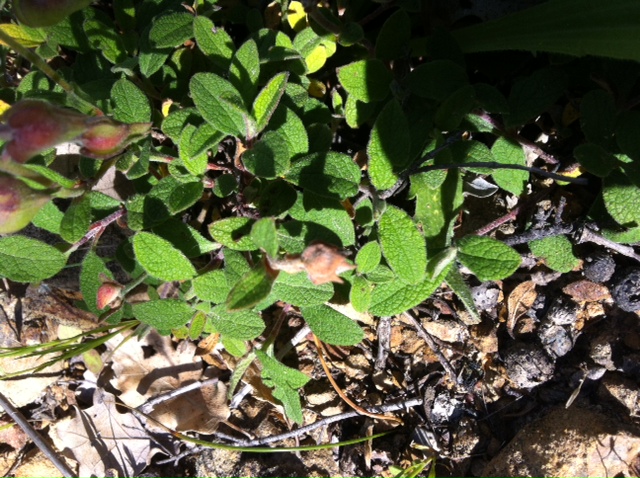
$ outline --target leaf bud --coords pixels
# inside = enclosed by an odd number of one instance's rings
[[[6,123],[8,139],[3,155],[8,157],[22,164],[32,157],[58,144],[71,141],[85,130],[84,122],[86,117],[78,112],[54,106],[42,101],[34,100],[22,100],[15,104],[2,116],[2,120]]]
[[[119,153],[127,147],[131,143],[145,136],[149,131],[152,123],[138,123],[128,124],[119,122],[107,117],[94,117],[87,121],[87,130],[76,140],[82,147],[80,151],[82,155],[97,159],[105,159],[113,156]]]
[[[13,0],[13,11],[18,20],[25,25],[32,27],[44,27],[54,25],[73,13],[86,7],[91,3],[91,0]]]
[[[51,199],[50,195],[37,191],[31,189],[18,178],[0,172],[0,233],[4,234],[17,232],[27,226],[42,207]]]
[[[102,310],[108,307],[115,308],[119,307],[122,301],[122,294],[124,286],[112,280],[106,280],[99,286],[97,293],[97,300],[96,305],[98,310]]]

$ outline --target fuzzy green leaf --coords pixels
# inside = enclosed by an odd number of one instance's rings
[[[266,268],[263,264],[259,264],[243,276],[234,286],[231,290],[226,300],[226,306],[229,311],[236,311],[252,307],[267,297],[271,291],[275,277]]]
[[[252,226],[251,237],[255,244],[266,252],[269,256],[274,258],[277,256],[279,247],[275,222],[273,218],[261,218]]]
[[[304,307],[300,309],[301,314],[315,335],[322,341],[329,344],[341,346],[349,346],[358,344],[363,340],[364,336],[363,330],[351,319],[331,308],[325,305],[321,305],[313,307]]]
[[[284,72],[273,77],[258,94],[253,104],[252,112],[257,125],[257,133],[261,132],[267,125],[271,117],[278,106],[284,92],[289,74]]]
[[[137,86],[127,79],[119,79],[113,86],[111,90],[111,97],[115,105],[113,113],[114,118],[125,123],[146,122],[151,121],[151,108],[147,97]]]
[[[608,176],[614,168],[618,165],[618,161],[616,157],[608,151],[596,144],[590,143],[584,143],[579,145],[574,149],[573,154],[575,158],[589,173],[602,178]]]
[[[309,139],[306,127],[297,114],[291,109],[281,102],[265,129],[279,132],[284,138],[288,146],[290,157],[295,158],[299,155],[309,152]]]
[[[178,47],[193,36],[193,15],[186,13],[172,13],[163,16],[154,21],[149,34],[149,38],[152,44],[156,48],[167,48]]]
[[[253,222],[251,219],[242,217],[231,217],[216,221],[209,226],[209,232],[214,239],[221,244],[232,249],[240,251],[252,251],[258,248],[252,240],[250,235]]]
[[[376,40],[375,52],[378,59],[385,61],[392,60],[406,56],[409,50],[409,42],[411,34],[411,20],[405,9],[399,9],[387,18],[380,31]]]
[[[14,235],[0,238],[0,276],[4,277],[16,282],[27,283],[36,283],[53,276],[59,272],[66,264],[66,256],[57,249],[40,241],[19,235]]]
[[[355,310],[362,313],[366,312],[370,307],[374,285],[362,276],[356,276],[352,282],[349,297],[350,302]]]
[[[80,240],[88,231],[91,219],[91,208],[90,201],[86,196],[71,204],[65,213],[60,226],[60,234],[63,239],[70,243],[74,243]]]
[[[108,278],[113,279],[113,275],[106,266],[104,261],[91,249],[85,257],[82,263],[82,267],[80,275],[80,288],[83,299],[89,311],[97,315],[105,311],[98,310],[97,305],[97,293],[99,288],[102,284],[100,277],[102,273]]]
[[[524,166],[526,165],[526,157],[522,146],[503,137],[499,137],[492,146],[491,151],[496,161],[502,164],[514,164]],[[492,176],[498,186],[514,195],[519,196],[523,193],[529,178],[529,173],[525,171],[504,169],[498,169],[493,172]]]
[[[372,271],[380,264],[381,256],[381,250],[379,244],[376,242],[367,242],[358,252],[355,259],[358,273],[365,274]]]
[[[462,302],[470,316],[470,320],[465,320],[466,325],[478,324],[482,321],[475,305],[471,291],[457,268],[451,267],[445,279],[447,284],[454,292]]]
[[[509,98],[510,109],[511,113],[508,119],[508,125],[521,125],[531,120],[550,107],[564,92],[567,86],[567,77],[561,70],[550,68],[536,70],[528,77],[516,82],[512,88]]]
[[[54,234],[60,234],[61,223],[64,215],[52,201],[50,201],[44,205],[32,220],[33,225],[48,231]]]
[[[173,217],[152,229],[153,233],[170,242],[173,246],[181,251],[186,257],[191,258],[197,257],[217,249],[221,246],[203,237],[204,236],[191,226],[183,222],[175,217]]]
[[[458,258],[460,262],[470,269],[481,281],[494,280],[501,280],[511,275],[520,266],[521,260],[519,253],[512,248],[499,241],[488,237],[474,236],[467,236],[458,242]]]
[[[396,173],[406,166],[409,160],[410,144],[409,124],[398,101],[394,99],[387,104],[379,115],[372,129],[367,148],[369,163],[368,173],[372,183],[379,191],[392,187],[398,179]]]
[[[264,322],[258,312],[246,310],[237,312],[229,312],[224,305],[218,305],[211,310],[212,322],[213,327],[224,336],[225,335],[238,340],[252,340],[261,335],[264,330],[265,326]]]
[[[611,94],[603,90],[598,89],[591,91],[584,96],[580,104],[580,122],[582,130],[587,140],[591,142],[607,148],[612,145],[615,129],[616,113],[616,108],[614,100]]]
[[[288,148],[287,142],[283,136],[278,132],[274,131],[268,131],[248,150],[243,154],[242,159],[244,165],[247,170],[256,176],[270,179],[274,179],[282,175],[289,169],[290,161],[290,154]]]
[[[289,211],[290,216],[299,221],[304,221],[308,226],[305,236],[306,243],[315,240],[331,243],[343,247],[347,247],[355,244],[355,232],[353,222],[344,207],[338,200],[330,199],[305,191],[304,194],[299,194],[296,203]]]
[[[225,301],[230,289],[223,270],[213,270],[199,276],[192,281],[193,290],[197,297],[201,300],[218,304]]]
[[[381,61],[375,60],[362,60],[349,64],[338,69],[338,79],[348,93],[361,101],[366,103],[383,100],[389,93],[389,87],[391,83],[392,77],[391,73]]]
[[[436,113],[435,119],[435,123],[442,131],[451,131],[457,128],[465,117],[475,105],[475,88],[471,85],[465,85],[453,93],[441,104]]]
[[[424,279],[427,264],[425,239],[419,231],[412,219],[402,210],[393,206],[389,206],[380,218],[378,226],[379,238],[383,254],[389,265],[402,281],[411,284],[418,284]]]
[[[304,189],[325,197],[344,199],[357,194],[361,175],[359,167],[349,156],[334,152],[317,153],[306,156],[294,162],[285,177],[288,181]]]
[[[252,38],[240,46],[233,57],[229,70],[229,80],[240,93],[243,99],[244,105],[250,105],[255,96],[260,72],[260,61],[259,54],[256,43]]]
[[[303,420],[302,411],[299,395],[297,389],[302,387],[310,380],[307,376],[297,370],[286,366],[274,359],[270,357],[260,350],[256,350],[256,355],[262,364],[262,376],[266,385],[275,387],[273,393],[274,397],[281,401],[285,410],[286,415],[295,422],[301,424]]]
[[[280,273],[273,286],[272,292],[272,296],[278,300],[300,307],[308,307],[322,304],[329,300],[333,294],[333,288],[332,284],[314,285],[308,278],[306,272],[296,274]]]
[[[138,232],[133,239],[133,246],[136,258],[140,264],[148,274],[164,281],[173,281],[186,280],[195,276],[196,272],[193,266],[183,253],[177,249],[168,241],[154,234],[146,232]]]
[[[116,32],[113,28],[98,20],[94,19],[88,19],[84,21],[84,31],[90,44],[96,51],[101,53],[110,63],[115,64],[123,62],[127,57],[126,50],[122,36]]]
[[[190,79],[190,91],[194,102],[202,117],[207,121],[217,130],[229,135],[240,137],[246,137],[250,131],[255,131],[253,121],[248,112],[243,110],[243,99],[238,90],[228,81],[212,73],[197,73]]]
[[[401,281],[394,280],[378,284],[372,292],[371,305],[368,312],[377,316],[392,316],[397,315],[416,306],[428,298],[442,282],[449,268],[448,266],[438,277],[432,279],[428,278],[417,284],[407,284]]]
[[[228,69],[235,50],[233,41],[229,35],[224,29],[215,26],[211,19],[203,16],[198,16],[194,19],[193,26],[196,42],[201,51],[206,55],[218,66],[224,70]]]
[[[141,322],[161,331],[169,331],[187,324],[195,312],[188,304],[180,300],[166,299],[157,299],[146,302],[131,305],[133,316]]]
[[[640,208],[637,207],[640,202],[640,189],[625,175],[619,171],[613,171],[609,176],[604,179],[603,196],[604,203],[607,211],[613,218],[617,222],[621,225],[627,227],[632,227],[640,224]]]
[[[468,79],[465,70],[458,64],[450,60],[434,60],[416,67],[409,75],[407,81],[409,90],[416,95],[425,98],[443,101],[456,91],[468,84]]]
[[[580,262],[573,253],[571,242],[564,236],[553,236],[530,242],[529,246],[533,254],[538,257],[543,258],[548,267],[558,272],[564,273],[568,273],[578,266]]]

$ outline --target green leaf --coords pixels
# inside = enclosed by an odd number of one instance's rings
[[[223,270],[212,270],[193,279],[192,284],[194,292],[200,300],[211,302],[219,304],[225,301],[228,295],[230,288],[228,284]]]
[[[168,241],[154,234],[146,232],[139,232],[133,238],[133,247],[137,260],[149,275],[168,282],[173,281],[187,280],[195,276],[196,272],[193,266],[183,253],[177,249]]]
[[[209,226],[209,231],[214,240],[225,246],[238,251],[252,251],[258,248],[252,240],[250,235],[253,222],[251,219],[242,217],[231,217],[216,221]]]
[[[350,95],[347,98],[345,104],[345,120],[348,126],[354,129],[358,128],[367,122],[373,115],[379,105],[378,103],[366,103],[361,101]]]
[[[91,218],[91,204],[86,196],[73,202],[66,211],[60,225],[60,236],[67,242],[74,243],[82,239],[89,229]]]
[[[355,232],[352,220],[342,204],[338,200],[325,198],[305,190],[304,194],[299,194],[295,205],[288,211],[293,219],[310,223],[305,239],[309,242],[316,240],[327,242],[343,247],[347,247],[355,244]]]
[[[169,57],[173,49],[169,48],[159,49],[152,46],[151,41],[148,36],[150,31],[151,25],[142,32],[140,39],[139,66],[140,72],[144,77],[149,78],[161,69]]]
[[[197,73],[190,79],[190,92],[196,106],[203,118],[207,121],[217,130],[229,135],[240,137],[248,136],[249,131],[255,131],[255,126],[251,126],[253,121],[248,112],[242,110],[243,100],[239,91],[228,81],[212,73]]]
[[[355,259],[355,262],[357,266],[357,272],[361,274],[365,274],[372,271],[380,264],[381,256],[381,250],[379,244],[376,242],[367,242],[358,252]]]
[[[251,237],[255,244],[266,252],[269,256],[274,258],[277,256],[279,247],[275,222],[273,218],[261,218],[252,226]]]
[[[163,121],[161,127],[162,132],[170,138],[175,143],[179,142],[183,130],[186,126],[188,124],[198,125],[203,122],[201,117],[196,108],[192,107],[173,110]]]
[[[526,166],[526,156],[521,145],[503,137],[499,137],[494,143],[491,149],[492,154],[497,162],[503,164],[513,164]],[[507,191],[519,197],[524,191],[529,178],[529,173],[526,171],[503,169],[499,169],[492,172],[492,176],[498,186]]]
[[[123,62],[127,57],[126,50],[122,36],[118,34],[114,28],[107,25],[96,19],[88,19],[84,21],[84,28],[88,41],[95,51],[100,52],[107,60],[113,64],[117,64]]]
[[[243,100],[243,105],[250,105],[255,96],[260,72],[260,59],[256,43],[253,39],[249,39],[242,45],[237,50],[232,60],[229,70],[229,80],[240,93]]]
[[[307,74],[313,73],[321,69],[324,65],[328,57],[327,47],[324,41],[310,26],[298,32],[294,39],[293,46],[300,54],[304,60]]]
[[[602,178],[608,176],[618,165],[618,161],[615,156],[597,144],[589,143],[584,143],[576,147],[573,152],[575,158],[589,173]]]
[[[320,285],[314,285],[308,278],[306,273],[290,274],[281,272],[273,285],[272,296],[281,301],[300,307],[308,307],[322,304],[329,300],[333,295],[333,285],[328,283]]]
[[[99,316],[103,311],[98,310],[97,305],[97,293],[99,288],[102,284],[100,277],[102,273],[108,278],[113,279],[113,275],[106,266],[104,262],[93,250],[89,250],[82,263],[82,268],[80,274],[80,288],[83,299],[89,311]]]
[[[280,102],[285,90],[286,85],[289,74],[286,71],[273,77],[258,94],[254,101],[252,110],[257,126],[257,133],[261,132],[267,125]]]
[[[149,34],[149,38],[152,44],[156,48],[170,48],[179,46],[192,37],[193,33],[193,15],[186,13],[173,13],[163,16],[154,21]]]
[[[147,96],[135,85],[130,81],[124,78],[117,81],[113,86],[111,90],[111,96],[115,106],[113,113],[114,118],[125,123],[146,122],[151,121],[151,108]]]
[[[309,139],[305,125],[292,109],[281,103],[276,110],[265,129],[279,132],[284,138],[288,146],[290,157],[295,158],[299,155],[309,152]]]
[[[14,235],[0,238],[0,275],[16,282],[27,283],[36,283],[53,276],[59,272],[66,265],[66,256],[57,249],[40,241],[19,235]]]
[[[253,146],[244,153],[242,157],[242,162],[247,170],[256,176],[270,179],[274,179],[282,175],[289,169],[290,161],[290,156],[286,139],[279,132],[273,131],[268,131],[262,135],[261,139],[253,144]]]
[[[499,241],[488,237],[474,236],[467,236],[458,242],[458,258],[462,264],[469,268],[481,281],[494,280],[501,280],[511,275],[520,266],[521,260],[519,253],[512,248]]]
[[[465,85],[453,93],[441,104],[436,113],[435,119],[435,123],[442,131],[451,131],[457,128],[465,117],[475,105],[475,88],[471,85]]]
[[[362,276],[357,276],[353,279],[349,295],[350,302],[355,310],[362,313],[366,312],[369,308],[371,304],[372,293],[374,285]]]
[[[183,326],[189,322],[194,314],[194,310],[186,303],[180,300],[166,299],[157,299],[150,301],[131,305],[133,316],[141,322],[161,331],[169,331]]]
[[[393,206],[389,206],[380,218],[378,226],[379,238],[383,254],[389,265],[402,281],[411,284],[417,284],[424,280],[427,262],[425,241],[412,219],[402,210]]]
[[[409,51],[409,42],[411,35],[411,19],[404,9],[399,9],[387,18],[380,31],[376,40],[375,50],[377,58],[384,61],[392,60],[406,56]]]
[[[392,316],[397,315],[416,306],[428,298],[442,282],[448,271],[449,266],[437,277],[432,279],[428,278],[417,284],[407,284],[401,281],[395,280],[378,284],[372,292],[371,303],[369,310],[370,313],[377,316]]]
[[[231,290],[226,300],[226,306],[229,311],[236,311],[253,307],[268,296],[271,291],[275,276],[268,271],[264,264],[259,264],[243,276],[234,286]]]
[[[361,175],[358,165],[347,155],[334,152],[316,153],[308,155],[294,162],[285,177],[290,182],[316,194],[330,198],[338,198],[342,200],[357,194]]]
[[[398,101],[394,99],[387,104],[379,115],[372,129],[367,148],[367,152],[369,159],[369,176],[373,185],[380,191],[392,187],[398,179],[396,173],[406,166],[409,160],[410,144],[409,124]]]
[[[215,250],[221,247],[217,244],[210,241],[204,237],[195,229],[191,226],[174,217],[151,229],[153,233],[170,242],[173,246],[181,251],[187,258],[194,258]]]
[[[640,6],[635,0],[620,0],[613,2],[595,2],[587,4],[582,0],[564,0],[548,2],[496,20],[457,30],[452,32],[460,47],[466,53],[499,50],[519,50],[552,52],[577,56],[592,55],[640,61],[640,53],[637,47],[637,39],[640,35],[640,26],[636,21],[640,12]]]
[[[351,319],[331,308],[325,305],[310,307],[304,307],[300,309],[301,314],[315,335],[322,341],[329,344],[341,346],[349,346],[358,344],[363,340],[364,336],[363,330]]]
[[[456,91],[468,84],[468,79],[465,70],[458,64],[450,60],[434,60],[416,67],[410,74],[407,79],[407,85],[410,91],[416,95],[425,98],[441,101],[445,100]]]
[[[615,129],[616,113],[616,108],[613,97],[606,91],[598,89],[591,91],[584,96],[580,104],[580,123],[583,132],[588,141],[595,143],[606,148],[611,147],[613,140]]]
[[[223,198],[228,196],[238,190],[238,184],[237,180],[233,174],[228,174],[226,173],[219,176],[215,179],[214,187],[212,188],[212,192],[218,197]]]
[[[564,236],[553,236],[529,242],[529,246],[533,254],[538,257],[543,258],[548,267],[558,272],[567,273],[579,266],[580,262],[573,254],[571,242]]]
[[[230,290],[235,285],[242,276],[248,272],[251,268],[245,257],[241,252],[230,249],[224,249],[224,273]]]
[[[215,329],[224,336],[228,336],[235,339],[242,340],[252,340],[261,335],[265,328],[264,322],[258,312],[247,310],[236,312],[229,312],[224,305],[218,305],[211,310],[212,324]]]
[[[338,79],[348,93],[361,101],[366,103],[383,100],[389,93],[389,88],[393,77],[382,61],[374,59],[375,60],[362,60],[349,64],[338,69]]]
[[[192,174],[196,176],[202,176],[206,172],[208,161],[208,157],[206,151],[199,154],[193,154],[194,141],[193,141],[197,128],[192,125],[187,125],[183,130],[180,139],[178,147],[179,156],[186,169]],[[210,124],[205,124],[213,131],[216,132]]]
[[[446,283],[462,302],[470,316],[470,320],[463,320],[467,325],[478,324],[482,321],[475,305],[471,291],[459,271],[456,267],[451,267],[445,279]]]
[[[256,350],[256,355],[262,365],[262,376],[266,385],[275,387],[273,394],[275,398],[281,401],[285,410],[286,415],[297,423],[301,424],[303,420],[300,400],[297,389],[302,388],[309,381],[309,377],[297,370],[286,366],[274,359],[270,357],[261,350]]]
[[[638,133],[640,126],[640,112],[631,110],[633,111],[626,111],[619,116],[615,134],[617,142],[621,150],[627,155],[637,161],[640,161],[640,140],[637,133]]]
[[[257,203],[258,209],[262,216],[266,216],[281,217],[294,205],[297,199],[297,194],[291,185],[282,180],[270,181],[260,189]]]
[[[217,66],[226,71],[229,68],[235,49],[233,41],[229,35],[224,29],[215,26],[211,19],[204,16],[198,16],[194,19],[193,26],[196,42],[201,51],[211,59]]]
[[[60,234],[61,223],[64,215],[51,200],[44,205],[32,220],[33,225],[58,235]]]
[[[567,78],[563,71],[549,67],[537,70],[528,77],[516,82],[512,88],[509,98],[510,109],[511,113],[508,117],[508,125],[521,125],[531,120],[552,106],[557,99],[563,94],[567,86]]]
[[[607,211],[616,222],[625,227],[631,227],[640,224],[640,208],[637,207],[640,202],[640,190],[628,177],[618,170],[614,170],[608,177],[604,178],[604,185],[602,194],[605,206]]]

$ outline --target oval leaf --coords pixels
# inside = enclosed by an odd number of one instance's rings
[[[141,322],[161,331],[168,331],[182,326],[189,322],[195,311],[186,303],[179,300],[159,299],[132,305],[132,310],[133,316]]]
[[[38,282],[53,276],[61,270],[66,265],[66,256],[54,247],[34,239],[23,236],[17,235],[0,238],[0,275],[13,281],[25,283]]]
[[[501,280],[511,275],[520,266],[521,260],[520,254],[512,248],[499,241],[488,237],[472,236],[467,236],[458,242],[458,258],[460,262],[470,269],[481,281],[494,280]]]
[[[349,346],[358,344],[363,340],[364,336],[363,330],[355,322],[344,315],[325,305],[321,305],[314,307],[306,307],[301,308],[301,312],[305,320],[313,332],[320,340],[329,344],[341,346]]]
[[[133,246],[136,257],[141,266],[152,276],[165,281],[173,281],[186,280],[195,276],[196,272],[193,266],[183,253],[177,249],[168,241],[154,234],[146,232],[140,232],[135,235],[133,239]]]

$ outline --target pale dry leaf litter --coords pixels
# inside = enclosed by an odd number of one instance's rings
[[[116,400],[113,395],[96,388],[93,395],[94,405],[86,410],[80,410],[77,406],[75,416],[65,418],[52,425],[50,435],[56,447],[64,454],[77,460],[79,465],[78,476],[105,476],[106,470],[110,468],[118,470],[118,476],[137,476],[146,467],[153,455],[151,448],[152,441],[148,433],[137,418],[130,412],[120,413],[116,408]]]

